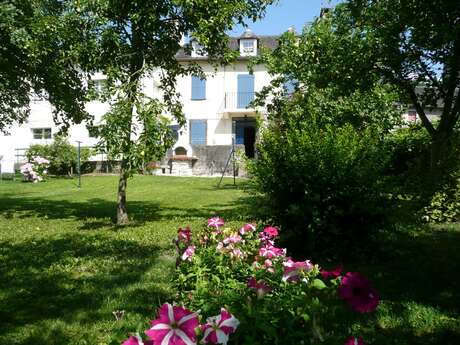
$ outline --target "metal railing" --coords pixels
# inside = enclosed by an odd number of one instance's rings
[[[227,92],[225,93],[224,104],[224,109],[242,109],[253,108],[251,107],[250,106],[251,102],[255,99],[255,92]]]

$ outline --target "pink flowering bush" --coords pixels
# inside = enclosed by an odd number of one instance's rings
[[[279,235],[279,229],[271,226],[259,228],[254,224],[245,224],[235,229],[226,226],[225,221],[217,216],[208,220],[207,225],[203,229],[179,230],[175,243],[178,252],[177,271],[174,281],[177,292],[176,301],[195,311],[200,310],[200,320],[204,320],[203,315],[208,316],[207,322],[194,331],[201,337],[200,343],[245,344],[291,344],[304,343],[347,344],[352,339],[356,339],[360,345],[363,341],[361,338],[351,338],[347,328],[338,333],[333,319],[342,312],[348,319],[348,314],[359,317],[376,309],[378,304],[378,295],[368,280],[358,273],[343,273],[340,266],[330,271],[322,269],[319,264],[306,260],[297,260],[288,256],[286,249],[277,247],[276,242]],[[220,315],[211,318],[207,315]]]
[[[353,335],[337,319],[340,314],[347,320],[354,315],[365,315],[375,310],[379,302],[378,294],[367,278],[356,272],[343,273],[341,265],[329,271],[323,269],[316,263],[306,260],[297,260],[288,256],[286,249],[277,247],[276,241],[280,231],[275,227],[257,228],[256,224],[246,224],[236,230],[225,226],[225,221],[218,217],[212,217],[203,229],[193,231],[189,228],[180,228],[174,241],[177,251],[177,271],[173,282],[176,289],[175,304],[164,303],[158,310],[156,317],[144,334],[134,332],[122,345],[185,345],[208,344],[330,344],[365,345],[363,337]]]
[[[38,156],[33,158],[31,162],[26,163],[20,167],[20,171],[25,181],[31,182],[35,183],[43,181],[47,174],[47,170],[50,162],[46,159]]]

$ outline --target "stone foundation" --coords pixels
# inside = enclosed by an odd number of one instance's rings
[[[193,157],[187,156],[176,156],[172,150],[168,151],[164,159],[158,164],[159,168],[155,170],[154,174],[161,175],[192,176],[221,176],[223,172],[231,151],[231,145],[200,146],[192,146]],[[246,176],[246,172],[240,167],[236,167],[236,176]],[[231,160],[225,174],[227,176],[233,176],[232,163]],[[244,150],[244,145],[235,145],[236,150]]]

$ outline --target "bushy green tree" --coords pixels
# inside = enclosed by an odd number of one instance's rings
[[[272,52],[265,52],[254,63],[264,63],[273,78],[272,83],[263,89],[256,102],[266,105],[268,111],[267,120],[262,126],[257,158],[249,168],[254,176],[256,190],[262,194],[270,216],[283,227],[283,238],[292,251],[309,255],[317,255],[329,250],[330,255],[347,248],[359,240],[366,241],[373,230],[385,221],[385,199],[382,187],[383,174],[387,169],[389,158],[385,141],[395,126],[401,124],[401,107],[396,102],[401,98],[397,88],[381,79],[376,73],[362,71],[356,60],[359,56],[367,54],[369,47],[349,28],[337,28],[330,17],[326,16],[305,27],[301,34],[290,31],[281,36],[278,47]],[[337,56],[342,56],[350,61],[341,61]],[[351,64],[358,70],[350,70]],[[366,73],[364,78],[360,73]]]
[[[225,62],[236,55],[229,48],[226,32],[237,23],[242,23],[248,18],[255,20],[264,14],[265,8],[274,0],[220,0],[216,1],[198,0],[128,1],[124,0],[83,0],[75,1],[72,12],[84,20],[90,46],[95,42],[93,57],[94,65],[107,76],[107,95],[113,108],[105,117],[99,132],[101,143],[113,157],[120,159],[121,165],[118,189],[117,224],[122,225],[128,223],[128,217],[126,205],[126,190],[128,177],[140,168],[142,163],[161,157],[171,142],[171,136],[161,115],[168,114],[176,118],[182,126],[185,122],[175,86],[177,77],[191,73],[202,74],[201,68],[196,64],[182,64],[174,58],[181,48],[181,39],[186,35],[197,41],[208,55],[210,60],[216,62]],[[162,99],[149,99],[142,93],[142,79],[154,72],[158,72],[161,78]]]
[[[50,101],[54,108],[55,122],[65,127],[72,123],[79,123],[90,117],[83,107],[86,100],[85,74],[82,66],[87,62],[86,53],[80,43],[84,38],[83,31],[84,27],[78,19],[69,9],[70,1],[46,0],[4,0],[0,5],[0,131],[7,132],[9,127],[14,123],[22,123],[26,120],[30,110],[30,102],[36,95]]]

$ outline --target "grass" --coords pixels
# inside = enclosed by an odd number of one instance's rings
[[[171,243],[178,226],[201,227],[209,215],[218,214],[235,221],[245,214],[238,201],[243,194],[242,189],[231,186],[230,181],[220,189],[216,189],[217,179],[138,176],[128,182],[128,211],[132,219],[132,225],[125,228],[114,227],[112,220],[115,210],[117,178],[113,177],[83,177],[81,190],[77,189],[75,180],[59,179],[37,184],[6,181],[0,183],[0,344],[118,344],[130,331],[145,329],[149,318],[160,302],[172,301],[174,292],[167,283],[175,266],[174,252]],[[116,321],[112,311],[125,310],[123,321]]]
[[[4,181],[0,182],[0,344],[61,344],[118,344],[129,332],[144,329],[157,306],[163,301],[173,301],[175,293],[168,284],[176,261],[171,243],[178,226],[200,227],[209,215],[219,214],[236,226],[248,219],[249,211],[245,206],[244,181],[238,181],[238,188],[233,187],[228,179],[222,189],[215,188],[218,179],[137,176],[128,183],[128,206],[132,222],[128,228],[116,228],[113,224],[117,180],[116,176],[88,177],[82,179],[83,188],[77,189],[75,180],[57,179],[38,184]],[[344,263],[345,269],[361,271],[371,279],[380,292],[382,302],[375,314],[338,319],[339,326],[350,334],[362,335],[369,344],[405,344],[409,345],[460,344],[460,224],[452,224],[388,232],[375,253],[375,259]],[[125,310],[123,319],[117,322],[112,311]]]

